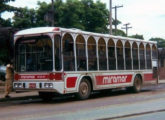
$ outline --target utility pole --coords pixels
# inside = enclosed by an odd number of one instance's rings
[[[126,26],[121,28],[124,29],[126,30],[126,36],[128,36],[128,29],[131,29],[133,27],[129,27],[130,23],[127,23],[122,26]]]
[[[52,18],[51,22],[52,20],[51,25],[54,26],[54,9],[55,11],[54,6],[54,0],[50,0],[52,1],[52,17],[50,18]]]
[[[112,0],[109,0],[109,7],[110,5],[109,11],[110,9],[109,14],[109,19],[110,31],[109,32],[111,36],[112,34]]]
[[[111,9],[115,9],[115,36],[117,33],[117,9],[123,7],[123,5],[119,6],[116,6]]]

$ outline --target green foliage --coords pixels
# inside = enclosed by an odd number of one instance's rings
[[[16,8],[6,4],[11,1],[16,1],[14,0],[0,0],[0,26],[4,26],[7,27],[11,26],[11,20],[9,19],[6,20],[2,19],[1,14],[4,12],[8,11],[9,12],[17,10],[16,9]]]
[[[55,0],[54,4],[55,12],[54,10],[55,21],[55,25],[53,26],[57,26],[69,28],[78,28],[84,30],[93,32],[106,33],[108,32],[107,27],[109,23],[108,22],[108,10],[106,9],[106,5],[100,2],[99,0],[95,3],[94,4],[93,0],[68,0],[65,2],[64,2],[61,0]],[[15,16],[13,18],[14,22],[13,23],[14,27],[25,28],[29,27],[42,26],[50,26],[51,22],[50,24],[49,18],[48,20],[44,19],[48,17],[45,16],[51,17],[51,14],[50,14],[52,11],[51,6],[52,8],[51,4],[47,4],[46,2],[38,2],[39,8],[36,10],[24,8],[20,9],[19,11],[15,12]]]
[[[11,19],[3,20],[5,19],[0,18],[0,26],[11,27],[12,26]]]
[[[117,20],[114,19],[112,23],[113,25],[117,24],[118,25],[122,23],[121,21]]]
[[[48,10],[52,7],[45,2],[40,3],[42,2],[38,2],[39,8],[40,9],[36,10],[36,13],[37,17],[36,15],[37,22],[37,26],[47,26],[50,24],[48,22],[44,20],[45,14],[46,16],[47,11],[50,11]]]
[[[108,22],[108,18],[109,14],[107,13],[109,13],[107,9],[106,10],[106,5],[102,3],[99,1],[98,0],[95,4],[93,1],[94,0],[83,0],[81,1],[83,9],[82,23],[85,28],[85,30],[89,31],[102,33],[106,33],[108,32],[107,28]]]
[[[151,38],[150,41],[156,41],[158,43],[158,47],[161,48],[165,48],[165,39],[161,38]]]
[[[136,34],[128,37],[133,38],[144,40],[144,39],[143,35]]]
[[[14,11],[15,16],[13,18],[14,22],[13,23],[14,27],[19,28],[24,28],[35,27],[37,25],[36,14],[35,10],[33,9],[23,8],[19,8],[15,13]]]
[[[126,37],[126,33],[124,31],[117,29],[116,33],[114,28],[112,31],[113,34],[117,36],[121,36]]]
[[[11,1],[16,1],[14,0],[0,0],[0,16],[2,12],[9,11],[14,11],[15,9],[16,8],[9,5],[6,4]]]

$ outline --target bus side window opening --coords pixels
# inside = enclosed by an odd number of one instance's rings
[[[61,60],[62,62],[61,57],[61,39],[60,35],[55,35],[54,41],[56,42],[54,42],[55,46],[54,44],[55,48],[55,69],[58,71],[62,69],[62,64]]]
[[[64,63],[64,70],[69,71],[74,71],[75,69],[74,54],[74,50],[73,39],[71,35],[70,34],[66,34],[63,38],[63,57],[64,61],[63,59]]]

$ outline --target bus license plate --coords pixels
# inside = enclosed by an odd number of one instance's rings
[[[33,89],[36,88],[36,83],[30,83],[29,86],[29,88]]]

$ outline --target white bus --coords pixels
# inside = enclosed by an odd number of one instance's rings
[[[140,92],[142,86],[152,84],[158,84],[157,71],[158,64],[157,49],[157,43],[152,41],[147,41],[125,37],[113,36],[107,34],[103,34],[88,32],[77,29],[68,29],[57,27],[40,27],[38,28],[33,28],[20,31],[16,33],[14,38],[15,50],[15,74],[13,86],[16,91],[38,91],[40,96],[44,99],[52,98],[54,93],[63,94],[68,94],[73,93],[81,99],[87,99],[93,91],[108,89],[119,88],[128,88],[136,92]]]

